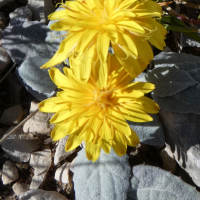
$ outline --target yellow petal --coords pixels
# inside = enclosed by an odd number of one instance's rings
[[[140,34],[145,33],[145,30],[137,23],[133,21],[129,20],[125,21],[121,20],[122,21],[118,21],[116,24],[123,28],[129,30],[127,31],[131,31],[131,32]]]
[[[136,100],[140,103],[131,103],[131,102],[124,105],[124,107],[128,109],[135,108],[139,109],[147,113],[151,113],[154,114],[159,112],[159,106],[151,99],[144,96],[145,97],[141,97]]]
[[[136,6],[133,10],[133,11],[137,18],[138,17],[157,17],[161,16],[162,12],[162,10],[161,6],[156,3],[157,2],[149,1],[145,1],[142,3],[138,4],[138,6]]]
[[[79,129],[70,135],[67,141],[65,148],[66,151],[70,151],[74,149],[80,145],[83,141],[85,137],[85,133],[82,132],[83,128],[83,127],[80,129]]]
[[[127,146],[127,142],[126,137],[117,130],[115,130],[115,132],[112,146],[115,152],[118,156],[122,156],[126,154]],[[130,130],[130,127],[129,128]]]
[[[131,56],[130,55],[127,59],[126,57],[127,57],[123,50],[117,45],[113,44],[112,45],[112,46],[116,55],[117,58],[121,64],[130,75],[134,78],[138,76],[138,75],[142,73],[147,66],[147,64],[146,64],[139,59],[135,59]]]
[[[148,93],[152,91],[154,88],[155,90],[155,85],[151,83],[147,82],[134,82],[129,84],[123,88],[121,88],[120,92],[124,94],[134,93],[137,91],[139,92]],[[136,95],[135,97],[137,98]],[[133,95],[135,94],[131,94]]]
[[[153,61],[153,52],[148,41],[145,40],[141,38],[135,37],[133,36],[132,38],[136,46],[138,53],[139,56],[144,63],[149,64],[152,59]]]
[[[67,58],[68,58],[74,49],[82,35],[81,31],[80,33],[73,34],[71,33],[62,41],[58,50],[54,56],[46,63],[41,67],[42,69],[45,68],[49,68],[54,66],[62,62]]]
[[[137,47],[131,37],[127,34],[123,34],[123,36],[131,52],[134,56],[136,59],[138,56],[138,52]]]
[[[107,67],[107,63],[105,62],[106,63],[101,63],[99,59],[96,64],[92,69],[92,74],[91,74],[93,78],[94,79],[96,84],[98,87],[98,88],[102,90],[104,88],[106,88],[108,74],[107,69],[108,71]]]
[[[43,112],[53,113],[58,111],[64,107],[65,107],[65,101],[62,99],[58,97],[53,97],[49,99],[47,99],[39,103],[39,109],[42,113]]]
[[[86,29],[83,33],[82,37],[76,47],[76,51],[78,52],[82,52],[81,53],[85,51],[87,49],[85,48],[90,48],[89,45],[95,36],[97,35],[98,31],[96,30]]]
[[[102,135],[101,147],[103,148],[104,152],[108,154],[110,152],[112,144],[114,134],[115,133],[111,131],[113,130],[109,127],[107,120],[105,120],[102,126],[99,131],[99,134]]]
[[[106,62],[108,53],[109,43],[110,45],[110,40],[106,33],[101,33],[99,32],[97,40],[97,49],[98,55],[102,63]]]
[[[94,163],[99,157],[101,149],[101,145],[100,143],[94,144],[93,144],[90,142],[86,144],[86,150],[85,148],[87,158],[89,159],[87,160],[92,160]]]
[[[70,123],[64,123],[62,124],[56,125],[52,131],[51,134],[52,139],[53,137],[53,141],[56,141],[61,139],[70,134],[70,132],[68,132],[68,128],[70,125]]]
[[[58,112],[51,118],[50,122],[52,123],[56,123],[61,122],[67,119],[69,119],[74,116],[78,115],[80,113],[85,109],[83,108],[77,107],[76,109],[68,110],[70,109],[66,110],[63,110],[59,112]]]
[[[70,80],[62,73],[60,71],[58,68],[53,68],[49,70],[49,74],[52,80],[58,87],[59,88],[74,88],[74,86],[72,85]]]
[[[127,145],[134,147],[137,146],[138,142],[139,144],[139,138],[137,134],[131,129],[131,135],[130,136],[126,136],[127,141]]]
[[[121,2],[118,6],[119,11],[121,9],[126,9],[131,6],[135,4],[136,6],[138,1],[136,0],[123,0],[125,1],[121,1]]]
[[[125,119],[119,110],[115,108],[112,108],[112,111],[110,108],[110,112],[108,116],[107,114],[107,117],[116,129],[120,132],[125,135],[131,135],[130,127],[129,126]]]
[[[118,107],[119,109],[123,115],[123,117],[127,120],[135,122],[145,122],[152,121],[153,119],[152,117],[145,113],[145,112],[133,107],[130,109],[126,109],[126,113],[124,110],[125,107],[123,107],[123,110],[119,105]]]

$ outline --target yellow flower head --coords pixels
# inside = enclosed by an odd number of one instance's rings
[[[153,18],[161,17],[161,7],[156,3],[150,0],[83,0],[85,1],[76,0],[74,1],[67,1],[61,6],[65,9],[52,13],[49,17],[50,20],[60,20],[51,26],[51,29],[57,31],[68,31],[67,36],[61,43],[58,50],[51,60],[42,66],[42,68],[48,68],[56,65],[60,63],[70,56],[70,61],[74,63],[74,67],[80,66],[82,70],[82,74],[77,74],[81,71],[75,71],[76,75],[80,77],[82,80],[86,81],[90,78],[91,69],[95,64],[96,60],[100,59],[102,63],[106,62],[108,53],[108,49],[111,43],[118,60],[128,73],[135,77],[142,72],[153,57],[153,53],[149,43],[162,50],[165,45],[164,38],[165,40],[166,29]]]
[[[106,153],[110,152],[111,147],[113,148],[117,155],[121,156],[125,154],[127,149],[127,145],[135,146],[139,143],[139,139],[135,132],[130,128],[126,120],[137,122],[145,122],[152,121],[152,117],[145,113],[157,113],[159,108],[155,102],[143,95],[154,89],[154,85],[150,83],[137,82],[129,83],[133,78],[123,68],[118,61],[115,55],[108,57],[108,63],[103,65],[98,61],[93,69],[92,67],[91,76],[87,82],[78,79],[71,69],[67,68],[64,68],[65,75],[60,72],[58,68],[53,68],[48,71],[52,80],[62,91],[57,93],[57,96],[43,101],[39,105],[40,111],[45,112],[56,113],[50,121],[51,122],[56,124],[51,134],[54,141],[58,140],[70,134],[65,149],[68,151],[74,149],[84,141],[86,144],[86,154],[88,159],[95,161],[98,159],[101,149],[102,148]]]

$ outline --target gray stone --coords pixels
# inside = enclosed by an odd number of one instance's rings
[[[10,57],[6,51],[3,47],[0,47],[0,74],[6,70],[6,68],[7,70],[10,65],[11,67],[12,61]]]
[[[163,149],[160,153],[161,159],[162,157],[163,165],[163,169],[167,170],[168,171],[169,171],[174,174],[175,173],[177,168],[177,164],[172,152],[171,151],[169,145],[166,145],[165,149]]]
[[[177,162],[190,176],[197,185],[200,186],[200,173],[199,175],[200,167],[200,125],[199,127],[200,121],[200,115],[189,113],[185,114],[179,113],[175,113],[168,111],[161,110],[159,114],[161,118],[161,120],[163,124],[165,136],[166,143],[169,145]]]
[[[23,193],[19,195],[19,200],[69,200],[66,197],[57,192],[53,191],[46,191],[39,189],[33,189],[35,190],[31,190],[27,192]]]
[[[29,8],[28,8],[24,6],[22,7],[20,7],[15,10],[9,14],[10,20],[10,25],[22,25],[23,22],[27,21],[31,21],[32,19],[32,14]]]
[[[2,181],[4,185],[6,185],[18,179],[19,177],[18,171],[15,165],[9,160],[8,160],[4,163],[2,173]]]
[[[29,185],[24,183],[16,182],[12,187],[12,188],[16,195],[18,195],[22,193],[27,192],[29,189]]]
[[[11,126],[16,125],[22,120],[24,112],[23,113],[23,109],[21,105],[19,104],[17,105],[16,105],[12,107],[10,107],[4,110],[2,114],[0,119],[0,123]]]
[[[64,164],[56,170],[55,175],[55,180],[59,181],[65,184],[68,184],[69,182],[69,170],[70,164],[68,163],[66,163]]]
[[[31,152],[35,151],[39,146],[39,140],[34,138],[28,134],[24,134],[22,128],[21,128],[16,131],[8,138],[1,144],[2,148],[9,158],[17,162],[28,162],[30,158]],[[5,135],[14,128],[14,127],[9,128],[5,134]]]
[[[14,1],[15,0],[0,0],[0,8],[7,4],[8,4]]]
[[[55,9],[53,5],[53,2],[50,0],[29,0],[28,5],[27,3],[28,9],[29,7],[32,12],[33,16],[33,20],[35,20],[45,23],[47,23],[47,19],[48,15],[55,11]]]
[[[38,151],[31,154],[30,165],[30,166],[34,168],[34,174],[30,187],[30,189],[35,189],[39,188],[39,187],[45,179],[48,171],[50,169],[52,156],[51,155],[51,151],[50,149],[46,149],[42,151]]]
[[[54,165],[56,165],[67,157],[72,154],[76,151],[76,149],[69,151],[65,151],[65,147],[67,140],[70,137],[68,136],[65,137],[60,140],[59,139],[58,146],[57,145],[56,150],[54,158]]]
[[[50,120],[53,114],[51,113],[45,113],[38,111],[35,115],[28,120],[23,126],[23,131],[26,133],[30,133],[43,134],[50,135],[50,133],[54,126],[53,124],[50,124],[49,120]],[[31,104],[30,113],[32,113],[36,110],[38,109],[38,102],[32,101]]]
[[[150,122],[140,123],[129,121],[128,122],[129,126],[135,131],[139,138],[141,143],[148,144],[146,145],[159,146],[163,146],[165,142],[163,128],[158,116],[159,115],[153,114],[148,114],[153,117],[153,121]]]
[[[9,26],[4,30],[3,35],[2,41],[2,46],[6,49],[12,60],[18,64],[20,64],[26,59],[29,57],[34,57],[32,56],[40,55],[43,53],[47,53],[48,51],[47,47],[44,41],[49,30],[46,28],[45,24],[35,21],[28,21],[26,22],[25,22],[21,25],[13,26]]]
[[[44,54],[46,55],[41,55],[29,58],[23,62],[21,66],[17,69],[16,73],[18,78],[22,84],[28,91],[30,93],[37,99],[40,101],[50,97],[54,92],[54,91],[57,87],[54,83],[49,76],[48,69],[40,69],[41,66],[49,60],[50,60],[53,55],[51,54]],[[64,68],[62,64],[56,66],[60,69]]]

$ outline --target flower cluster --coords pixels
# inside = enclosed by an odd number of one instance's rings
[[[69,135],[65,149],[68,151],[74,149],[83,142],[87,143],[85,150],[88,159],[94,161],[98,159],[102,148],[108,154],[112,147],[117,155],[121,156],[125,154],[127,149],[127,145],[135,146],[139,143],[139,139],[137,135],[129,126],[126,120],[137,122],[145,122],[152,121],[152,117],[146,113],[156,113],[160,110],[158,106],[154,101],[149,98],[145,97],[145,94],[153,90],[155,86],[150,83],[136,82],[132,82],[135,77],[145,70],[147,65],[153,58],[153,54],[150,43],[161,50],[165,45],[164,41],[166,32],[165,28],[155,20],[161,16],[161,7],[156,3],[150,0],[84,0],[86,1],[74,0],[61,5],[63,9],[50,15],[49,20],[59,20],[51,26],[51,30],[62,31],[68,31],[66,38],[62,41],[58,50],[52,58],[41,67],[44,68],[50,68],[49,73],[52,80],[61,90],[55,97],[45,100],[39,104],[40,111],[56,113],[50,121],[56,125],[51,134],[52,140],[58,140]],[[62,62],[69,57],[70,61],[70,68],[63,68],[64,74],[54,66]],[[110,46],[114,49],[114,55],[107,54]]]
[[[150,44],[162,50],[165,45],[164,38],[165,40],[166,29],[154,19],[161,16],[161,7],[156,3],[150,0],[91,0],[77,1],[68,1],[60,7],[64,9],[53,13],[49,17],[50,20],[59,20],[51,26],[51,29],[57,31],[68,31],[66,38],[62,41],[58,50],[51,60],[44,64],[41,68],[50,68],[62,62],[69,57],[76,76],[85,81],[89,79],[91,71],[91,68],[95,66],[95,62],[99,60],[103,63],[107,62],[108,48],[111,45],[118,60],[128,73],[135,77],[141,73],[145,69],[147,65],[153,58],[153,53]]]

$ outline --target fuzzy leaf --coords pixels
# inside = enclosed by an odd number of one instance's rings
[[[131,180],[132,188],[130,188],[127,196],[128,196],[127,200],[158,200],[156,199],[163,200],[189,200],[200,199],[200,193],[196,191],[197,190],[193,187],[185,183],[181,180],[181,178],[175,176],[169,172],[168,172],[157,167],[145,165],[143,163],[142,165],[138,165],[134,167],[133,168],[133,177]]]
[[[126,156],[120,157],[116,155],[112,149],[111,150],[110,154],[106,154],[102,150],[99,158],[96,162],[92,162],[87,159],[84,149],[79,152],[75,163],[74,170],[74,176],[73,178],[74,182],[74,186],[76,194],[76,200],[81,200],[85,199],[90,200],[125,200],[127,196],[127,192],[129,185],[130,171],[130,167],[128,161],[128,157]]]
[[[181,54],[170,52],[163,52],[159,54],[154,58],[154,69],[148,72],[147,77],[146,75],[146,80],[155,84],[156,89],[152,92],[152,96],[155,102],[159,105],[160,109],[167,110],[172,112],[185,113],[191,113],[200,114],[200,107],[199,103],[200,93],[200,58],[196,56],[185,54]]]
[[[149,122],[141,123],[139,123],[128,121],[129,126],[136,132],[140,140],[140,142],[149,145],[156,146],[160,146],[164,145],[165,142],[163,128],[158,116],[155,114],[153,114],[149,115],[153,117],[153,121]]]

